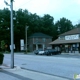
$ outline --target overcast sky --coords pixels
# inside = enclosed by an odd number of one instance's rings
[[[37,15],[43,16],[45,14],[49,14],[54,17],[54,20],[55,22],[61,18],[64,17],[72,21],[73,24],[76,24],[80,22],[80,0],[14,0],[14,10],[18,10],[19,8],[26,9],[30,12],[33,13],[37,13]],[[10,8],[4,4],[4,0],[0,0],[0,9],[1,9],[5,8],[3,7]],[[11,1],[9,0],[5,0],[10,4],[9,2]]]

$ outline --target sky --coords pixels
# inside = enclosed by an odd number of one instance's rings
[[[80,23],[80,0],[14,0],[13,4],[13,8],[14,10],[18,10],[20,8],[24,10],[25,9],[26,9],[30,12],[32,13],[36,13],[37,15],[42,16],[45,14],[48,14],[54,17],[54,22],[58,21],[59,19],[60,21],[60,18],[64,17],[70,20],[72,23],[74,25],[78,23]],[[1,0],[0,3],[0,9],[3,9],[5,7],[6,8],[10,8],[10,7],[5,5],[4,1],[4,0],[3,0]],[[10,5],[10,0],[5,0],[9,3]]]

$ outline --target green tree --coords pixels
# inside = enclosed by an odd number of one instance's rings
[[[16,19],[14,21],[14,42],[16,46],[16,47],[19,51],[20,42],[20,39],[24,39],[25,41],[25,29],[26,25],[29,21],[28,22],[29,16],[29,12],[26,10],[19,9],[19,10],[14,12],[14,15]]]
[[[62,18],[55,23],[57,33],[61,34],[70,30],[74,28],[74,26],[73,26],[71,21],[63,17],[64,18]]]
[[[30,16],[29,20],[29,24],[28,22],[29,28],[30,35],[31,34],[35,32],[38,32],[39,30],[39,25],[40,27],[39,22],[40,17],[36,14],[30,14],[29,18]]]
[[[10,13],[9,9],[5,8],[2,10],[0,10],[0,42],[2,40],[6,40],[8,44],[10,41]]]
[[[28,31],[28,36],[29,36],[34,33],[37,32],[41,32],[47,34],[51,36],[53,36],[53,40],[57,38],[58,35],[70,30],[74,28],[74,26],[73,26],[71,21],[65,18],[64,17],[59,20],[54,24],[54,18],[48,14],[46,14],[42,17],[36,14],[37,13],[33,14],[29,12],[27,12],[29,11],[25,9],[25,10],[20,9],[16,11],[13,11],[13,17],[17,18],[13,21],[14,23],[14,43],[17,49],[18,47],[19,49],[20,43],[20,39],[24,39],[25,41],[25,27],[28,26],[29,26]],[[6,8],[2,9],[4,10],[0,10],[0,41],[5,40],[5,41],[9,46],[10,44],[10,10]],[[57,31],[59,27],[60,31]]]
[[[45,33],[51,35],[53,32],[54,22],[54,18],[48,14],[46,14],[41,18],[42,22],[41,30]]]
[[[77,27],[80,27],[80,23],[77,24],[73,26],[76,28]]]

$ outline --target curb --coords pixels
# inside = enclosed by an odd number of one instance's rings
[[[0,69],[12,69],[10,66],[11,65],[3,64],[1,66],[0,64]],[[16,65],[15,64],[13,69],[17,69],[21,69],[21,67]]]

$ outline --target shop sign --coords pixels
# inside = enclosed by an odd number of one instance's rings
[[[78,34],[76,35],[71,35],[65,36],[65,40],[72,40],[79,39],[79,35]]]

